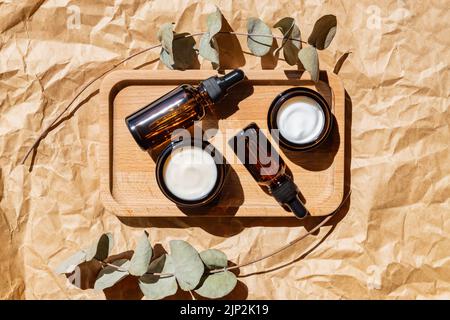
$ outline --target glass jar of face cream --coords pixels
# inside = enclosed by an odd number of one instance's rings
[[[158,185],[166,197],[180,207],[200,207],[211,203],[217,199],[223,187],[227,171],[227,166],[224,158],[209,142],[192,138],[186,140],[172,141],[162,152],[159,156],[156,165],[156,177]]]
[[[279,94],[274,100],[269,108],[268,117],[268,127],[274,137],[279,143],[283,147],[290,150],[309,150],[321,144],[328,136],[331,130],[332,124],[332,114],[327,102],[318,92],[304,87],[296,87],[287,90]],[[273,134],[273,130],[278,130],[277,134]]]

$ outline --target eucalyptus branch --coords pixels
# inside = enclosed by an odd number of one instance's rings
[[[299,42],[305,44],[307,44],[308,43],[304,41],[299,39],[288,37],[286,38],[282,36],[271,35],[267,34],[248,33],[240,32],[230,32],[224,31],[226,32],[218,32],[221,33],[225,33],[242,36],[255,37],[266,37],[273,38],[281,40],[289,40]]]
[[[115,265],[111,263],[106,262],[102,260],[97,260],[97,259],[95,260],[102,264],[103,267],[108,266],[117,270],[117,271],[124,272],[128,272],[128,269],[123,268],[119,266]],[[161,277],[171,277],[175,275],[172,273],[161,273],[153,272],[155,273],[149,272],[144,273],[147,275],[151,275]]]
[[[285,245],[263,256],[258,258],[238,265],[210,270],[209,269],[208,273],[213,274],[221,272],[233,270],[245,267],[256,263],[274,256],[292,246],[315,232],[328,222],[334,215],[330,215],[325,218],[318,224],[312,229]],[[97,260],[105,266],[111,267],[121,272],[128,272],[128,270],[116,265],[103,261]],[[145,275],[151,275],[161,277],[171,277],[176,275],[171,273],[146,272]]]
[[[124,58],[118,62],[113,64],[111,67],[94,78],[84,85],[81,89],[60,112],[41,132],[30,147],[27,150],[24,156],[20,162],[23,165],[32,152],[39,144],[42,139],[51,131],[54,126],[63,116],[77,100],[89,87],[102,78],[114,70],[121,65],[137,56],[147,52],[154,49],[161,47],[161,44],[157,44],[144,49],[137,52]],[[174,36],[174,40],[200,36],[206,34],[206,32],[200,32],[198,33],[182,35],[180,34]],[[218,32],[237,35],[242,36],[260,36],[264,37],[268,35],[258,34],[253,34],[237,32],[225,32]],[[283,39],[283,37],[275,36],[270,37],[278,39]],[[297,41],[304,42],[296,39],[291,39],[289,40]]]
[[[273,35],[270,30],[260,19],[250,18],[248,22],[248,30],[256,30],[261,32],[247,32],[221,31],[223,15],[217,6],[215,11],[208,16],[208,31],[191,34],[173,34],[173,24],[170,28],[160,29],[158,36],[162,42],[137,52],[121,60],[88,82],[41,132],[30,147],[26,151],[24,156],[20,162],[23,165],[34,149],[35,151],[40,142],[54,127],[63,116],[77,100],[89,87],[119,66],[137,56],[156,48],[163,47],[160,57],[162,62],[172,68],[169,62],[174,60],[173,52],[167,52],[165,48],[172,48],[172,41],[200,36],[202,37],[199,49],[198,54],[204,58],[218,64],[219,55],[216,47],[211,47],[211,42],[215,34],[231,34],[239,36],[247,36],[249,48],[254,55],[259,56],[267,54],[271,43],[255,40],[255,38],[263,38],[282,39],[281,49],[286,50],[284,46],[288,40],[307,44],[299,38],[290,36],[294,27],[298,29],[295,24],[293,18],[283,18],[274,26],[278,26],[284,20],[292,21],[282,37]],[[323,49],[329,46],[336,32],[336,17],[333,15],[325,15],[317,21],[311,34],[308,40],[310,47],[303,48],[294,54],[299,58],[292,59],[293,50],[298,50],[291,47],[289,55],[291,58],[287,60],[289,64],[295,64],[299,60],[307,71],[310,73],[313,80],[317,82],[319,73],[318,62],[318,57],[316,48]]]
[[[221,272],[233,270],[249,266],[274,256],[291,247],[305,238],[310,235],[313,234],[333,218],[335,213],[338,212],[347,201],[351,194],[350,190],[343,199],[343,200],[337,209],[333,213],[326,217],[319,223],[313,228],[304,234],[298,237],[291,241],[287,244],[271,252],[256,259],[233,266],[219,268],[207,271],[209,274],[213,274]],[[104,266],[108,266],[122,272],[128,272],[128,270],[116,265],[99,260],[98,261]],[[146,272],[145,275],[151,275],[161,277],[169,277],[176,276],[172,273],[168,273]]]
[[[236,285],[236,276],[229,271],[252,265],[274,256],[287,249],[318,230],[333,218],[335,213],[339,211],[349,198],[352,192],[348,192],[339,207],[330,215],[325,218],[313,228],[285,245],[261,257],[233,266],[228,266],[228,259],[224,253],[215,249],[209,249],[199,253],[185,241],[175,240],[170,241],[170,255],[166,254],[151,261],[152,249],[148,239],[148,234],[144,232],[143,236],[139,239],[131,260],[123,259],[116,260],[111,263],[105,261],[109,256],[113,240],[111,233],[103,234],[95,244],[88,249],[77,252],[56,268],[55,272],[68,274],[74,271],[77,265],[90,260],[94,260],[100,263],[102,267],[94,286],[95,289],[105,289],[112,286],[128,275],[139,276],[139,286],[146,297],[154,299],[160,299],[175,294],[177,290],[177,282],[184,291],[194,291],[204,297],[213,298],[223,297],[232,291]],[[178,265],[177,270],[174,265]],[[158,270],[154,272],[148,270]]]

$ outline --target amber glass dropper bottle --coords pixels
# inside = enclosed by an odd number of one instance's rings
[[[298,188],[291,178],[286,172],[286,164],[267,139],[261,130],[255,123],[251,123],[229,141],[229,143],[239,159],[244,165],[259,185],[267,187],[272,196],[281,204],[289,208],[298,218],[302,218],[308,215],[308,211],[300,199],[298,193]]]
[[[192,126],[194,122],[200,120],[205,116],[206,110],[227,95],[229,89],[244,79],[244,72],[238,68],[221,77],[213,76],[201,82],[197,85],[183,84],[158,99],[125,118],[126,125],[139,146],[144,150],[155,148],[165,142],[170,140],[172,133],[177,129],[186,129]]]

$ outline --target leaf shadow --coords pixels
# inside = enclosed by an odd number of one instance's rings
[[[338,74],[339,74],[340,70],[341,70],[342,66],[347,59],[348,57],[352,52],[348,51],[347,51],[340,57],[336,63],[334,68],[333,73]]]
[[[220,69],[231,69],[240,67],[245,65],[246,61],[239,41],[236,35],[230,33],[234,31],[224,16],[222,14],[222,27],[221,31],[215,37],[219,49],[219,53]]]
[[[74,285],[83,290],[93,289],[98,275],[103,265],[98,261],[92,260],[80,264],[76,270],[70,274],[66,274],[67,279]],[[138,278],[133,276],[129,275],[112,286],[103,290],[106,300],[120,300],[124,299],[129,300],[141,299],[143,295],[138,285]],[[122,259],[131,259],[133,253],[132,249],[118,254],[110,256],[104,261],[108,263]]]
[[[330,30],[336,30],[337,23],[337,19],[335,15],[328,14],[330,15],[325,15],[318,19],[315,24],[311,33],[308,39],[308,43],[316,47],[319,51],[325,49],[331,40],[327,39],[329,36]]]
[[[143,294],[139,287],[138,277],[133,276],[129,275],[120,281],[115,284],[111,287],[104,289],[103,291],[107,300],[139,300],[143,298]]]
[[[277,66],[279,58],[280,52],[280,50],[276,51],[278,48],[278,44],[275,38],[274,38],[272,42],[272,46],[267,54],[261,57],[261,68],[264,69],[268,69],[273,70]]]
[[[174,33],[173,49],[174,64],[173,68],[178,70],[195,69],[200,69],[200,64],[197,53],[195,49],[196,42],[194,38],[190,35],[192,34],[185,32],[187,33]]]

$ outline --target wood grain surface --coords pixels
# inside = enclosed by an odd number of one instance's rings
[[[119,216],[132,216],[165,217],[201,215],[208,217],[227,216],[250,217],[288,217],[293,215],[282,207],[257,184],[236,157],[227,142],[232,135],[251,122],[255,122],[263,129],[267,130],[267,111],[274,97],[284,90],[296,86],[309,87],[321,93],[330,105],[334,116],[333,129],[327,141],[316,149],[306,152],[283,151],[275,144],[299,188],[309,210],[313,216],[321,216],[331,214],[342,202],[344,186],[345,91],[341,81],[335,74],[323,72],[320,81],[315,85],[307,75],[295,70],[278,70],[246,71],[247,81],[235,87],[231,93],[200,123],[196,125],[197,129],[212,133],[209,129],[219,129],[209,140],[225,157],[230,164],[230,170],[219,200],[215,205],[205,208],[188,210],[179,208],[164,196],[157,185],[155,175],[155,160],[146,152],[141,150],[133,139],[124,122],[125,117],[161,96],[178,85],[184,83],[197,83],[217,73],[207,70],[171,71],[166,70],[140,71],[114,71],[104,79],[101,86],[101,151],[100,155],[101,167],[101,195],[105,207]],[[266,135],[270,139],[269,131],[265,131]]]

